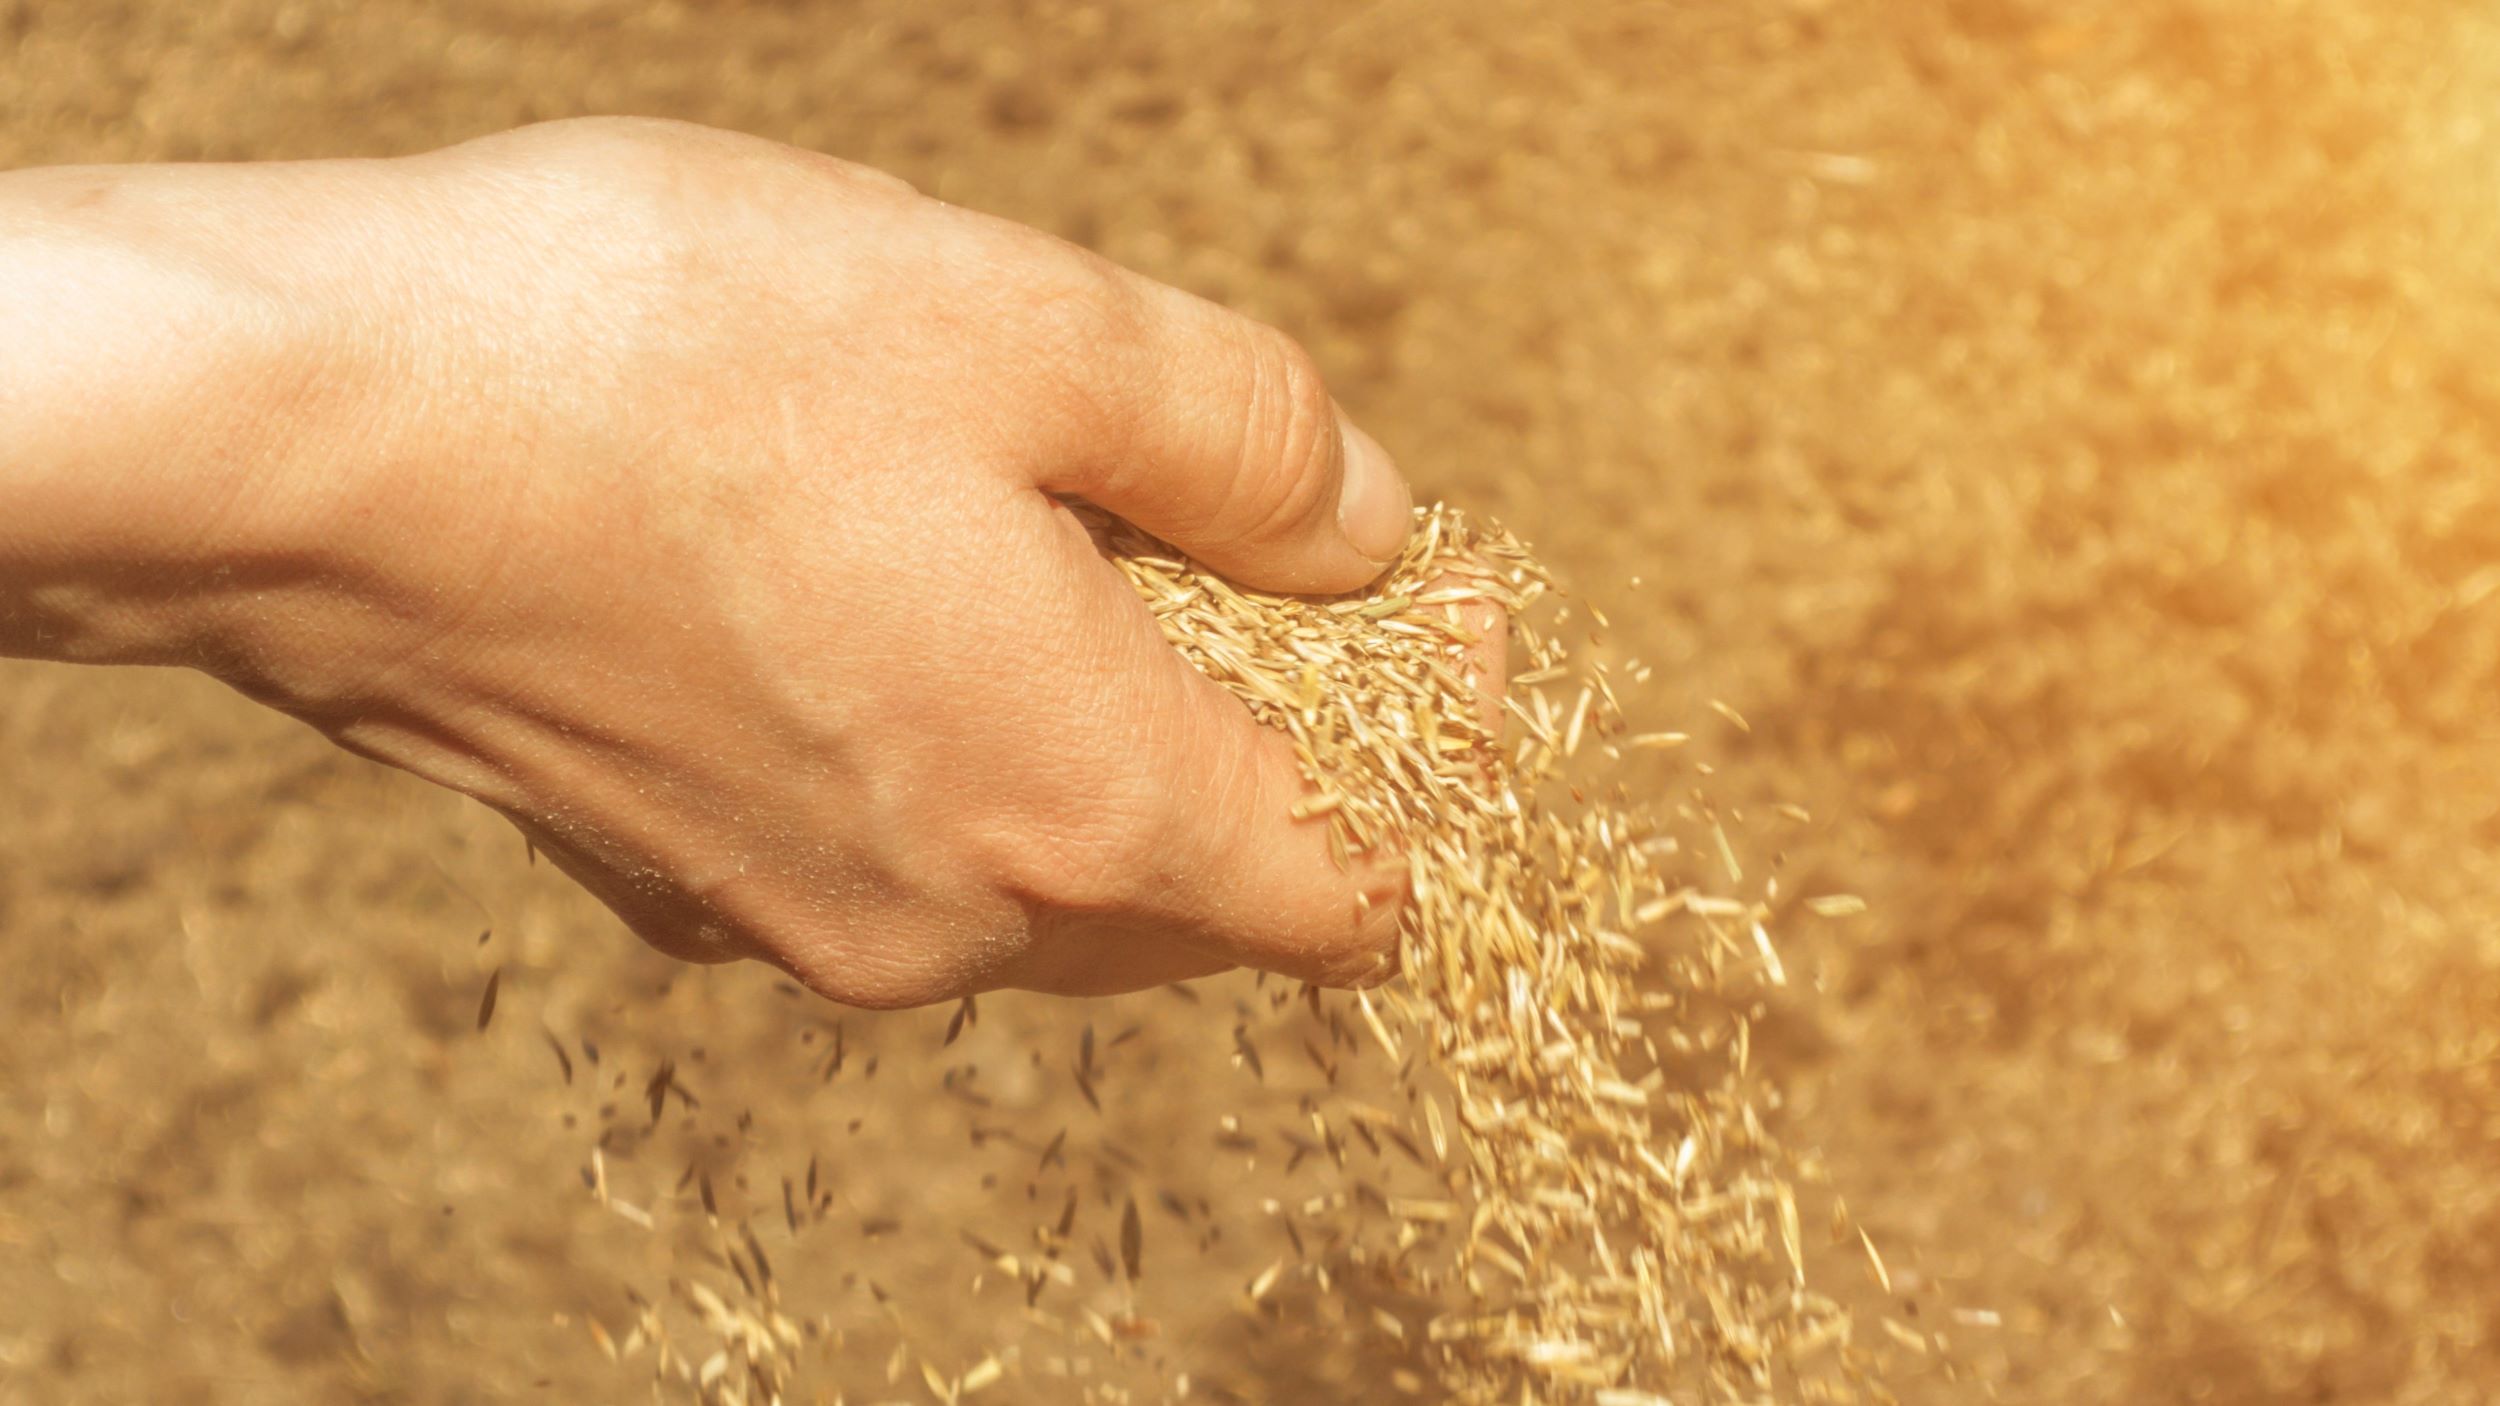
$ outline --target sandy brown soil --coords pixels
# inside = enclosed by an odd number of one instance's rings
[[[1036,223],[1293,329],[1427,489],[1508,518],[1613,611],[1629,649],[1663,666],[1636,712],[1702,726],[1723,794],[1803,802],[1817,820],[1748,837],[1804,890],[1862,891],[1869,916],[1785,928],[1798,983],[1766,1032],[1764,1061],[1791,1084],[1787,1118],[1891,1256],[1899,1316],[1945,1334],[1953,1356],[1898,1383],[1909,1401],[2458,1403],[2500,1393],[2500,371],[2500,26],[2462,0],[1624,4],[813,4],[795,0],[0,0],[0,162],[405,152],[540,117],[623,110],[706,120],[885,165],[944,197]],[[946,1071],[975,1057],[992,1106],[1140,1152],[1185,1201],[1224,1190],[1194,1134],[1225,1071],[1160,993],[1111,1010],[1006,999],[941,1056],[943,1014],[847,1021],[852,1071],[815,1080],[834,1017],[753,971],[685,972],[643,952],[479,809],[357,762],[196,679],[7,666],[0,685],[0,1402],[624,1400],[640,1379],[600,1358],[582,1324],[667,1267],[667,1247],[593,1206],[576,1179],[599,1095],[561,1084],[540,1026],[599,1041],[608,1075],[674,1055],[705,1109],[623,1149],[620,1181],[666,1187],[691,1155],[737,1165],[734,1109],[754,1110],[749,1166],[827,1161],[843,1210],[785,1269],[821,1309],[855,1315],[861,1362],[814,1383],[874,1396],[896,1328],[868,1306],[866,1278],[917,1305],[903,1333],[959,1365],[1014,1320],[1014,1296],[967,1297],[960,1228],[1022,1224],[1031,1152],[969,1136],[982,1119]],[[1223,1302],[1257,1264],[1235,1236],[1192,1267],[1207,1215],[1149,1219],[1154,1371],[1257,1400],[1341,1400],[1369,1365],[1245,1329]],[[1155,1032],[1120,1049],[1098,1118],[1063,1075],[1082,1024],[1118,1030],[1140,1010]],[[484,1038],[470,1030],[482,980],[503,967],[502,1015]],[[1244,985],[1204,993],[1210,1026]]]

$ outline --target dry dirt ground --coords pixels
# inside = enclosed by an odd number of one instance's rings
[[[1635,712],[1702,731],[1724,795],[1801,802],[1816,820],[1746,840],[1784,855],[1791,890],[1865,893],[1868,916],[1785,925],[1795,984],[1765,1031],[1762,1060],[1790,1086],[1786,1120],[1890,1254],[1902,1319],[1945,1334],[1951,1356],[1897,1383],[1909,1401],[2457,1403],[2500,1396],[2500,353],[2500,26],[2468,0],[2234,0],[992,5],[905,0],[0,0],[0,162],[244,158],[408,151],[542,117],[620,110],[695,118],[886,165],[946,198],[1033,222],[1292,329],[1428,490],[1504,517],[1552,554],[1660,671]],[[662,1199],[689,1156],[715,1159],[724,1195],[779,1215],[774,1175],[821,1153],[837,1216],[780,1260],[859,1349],[810,1385],[874,1399],[897,1334],[959,1368],[1016,1319],[1015,1294],[969,1294],[962,1231],[1027,1221],[1031,1150],[978,1139],[979,1101],[1068,1126],[1098,1168],[1122,1146],[1184,1203],[1147,1217],[1147,1377],[1252,1400],[1346,1400],[1372,1367],[1244,1327],[1225,1303],[1252,1269],[1199,1133],[1223,1108],[1226,985],[1104,1009],[1002,999],[942,1055],[943,1013],[846,1022],[849,1070],[817,1080],[836,1017],[749,971],[686,973],[646,954],[476,808],[357,762],[193,678],[12,666],[0,684],[0,1402],[617,1400],[643,1391],[587,1334],[672,1264],[667,1247],[596,1207],[577,1179],[605,1086],[671,1056],[704,1107],[619,1150],[617,1184]],[[1066,1078],[1079,1028],[1141,1017],[1152,1032],[1109,1053],[1099,1116]],[[472,1033],[481,983],[500,967],[502,1015]],[[539,1029],[575,1042],[569,1090]]]

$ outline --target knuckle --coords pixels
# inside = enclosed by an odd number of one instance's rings
[[[1018,404],[1042,426],[1117,439],[1144,399],[1119,378],[1143,359],[1134,354],[1144,339],[1146,312],[1139,293],[1120,269],[1082,251],[1045,247],[1037,251],[1022,238],[1011,236],[1008,245],[968,265],[989,270],[985,295],[1001,361],[1018,369]]]
[[[1012,328],[1052,365],[1072,365],[1097,356],[1107,348],[1136,342],[1144,317],[1136,293],[1117,268],[1082,252],[1066,251],[1073,256],[1001,261],[1008,280],[1002,297],[1013,305]]]

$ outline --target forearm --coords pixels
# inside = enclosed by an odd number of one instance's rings
[[[290,230],[284,180],[266,168],[138,168],[47,169],[0,174],[0,654],[98,662],[210,663],[229,635],[220,625],[251,592],[271,588],[317,544],[322,479],[311,456],[341,449],[335,431],[348,377],[324,355],[337,346],[336,271],[311,254],[316,243]]]

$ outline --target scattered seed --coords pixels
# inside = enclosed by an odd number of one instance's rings
[[[1154,1197],[1186,1237],[1159,1276],[1185,1275],[1189,1249],[1281,1230],[1283,1245],[1243,1294],[1265,1331],[1283,1330],[1314,1300],[1356,1338],[1395,1355],[1389,1384],[1408,1398],[1585,1406],[1660,1406],[1692,1380],[1716,1384],[1702,1399],[1771,1399],[1775,1382],[1808,1383],[1808,1355],[1867,1382],[1839,1306],[1805,1289],[1796,1177],[1747,1079],[1761,993],[1788,979],[1765,922],[1784,907],[1773,882],[1743,893],[1742,817],[1705,801],[1638,803],[1601,769],[1632,752],[1685,746],[1687,732],[1628,732],[1614,679],[1577,642],[1542,570],[1513,538],[1438,508],[1421,513],[1407,553],[1370,592],[1319,602],[1240,590],[1114,519],[1077,509],[1179,653],[1289,741],[1311,788],[1292,809],[1349,869],[1394,852],[1408,873],[1393,980],[1345,999],[1279,981],[1165,990],[1198,1011],[1166,1020],[1147,1049],[1159,1057],[1174,1033],[1207,1027],[1252,1080],[1208,1121],[1239,1187],[1231,1203],[1155,1185],[1103,1117],[1073,1153],[1066,1125],[1042,1139],[1001,1121],[1018,1102],[969,1062],[945,1067],[940,1091],[973,1108],[972,1149],[1018,1148],[1004,1173],[1035,1217],[1019,1237],[957,1230],[981,1257],[972,1290],[1002,1276],[1022,1294],[1031,1326],[1063,1325],[1064,1353],[1001,1348],[954,1376],[929,1361],[882,1285],[859,1279],[892,1327],[889,1385],[918,1377],[934,1399],[953,1402],[1018,1376],[1020,1397],[1108,1402],[1193,1396],[1179,1363],[1134,1346],[1161,1333],[1142,1292],[1143,1197]],[[722,1224],[712,1169],[732,1177],[731,1207],[749,1217],[758,1191],[737,1171],[753,1130],[699,1150],[700,1203],[716,1230],[674,1294],[705,1334],[677,1348],[655,1312],[643,1317],[662,1377],[713,1405],[805,1399],[791,1384],[802,1342],[836,1353],[856,1329],[834,1314],[795,1325],[776,1306],[783,1286],[748,1220]],[[1480,600],[1510,613],[1515,658],[1503,711],[1518,722],[1508,741],[1486,722],[1470,683],[1463,605]],[[803,1180],[779,1179],[789,1233],[824,1222],[835,1199],[812,1155]],[[1080,1097],[1102,1114],[1103,1054],[1146,1030],[1133,1021],[1104,1045],[1087,1024],[1068,1072]],[[1074,1287],[1086,1254],[1109,1285],[1126,1284],[1120,1311],[1043,1297],[1049,1285]],[[655,1130],[673,1093],[697,1129],[695,1098],[665,1058],[642,1089]],[[1073,1236],[1084,1200],[1119,1208],[1117,1232]],[[603,1205],[647,1228],[651,1216],[610,1195],[597,1153],[588,1174]],[[1299,1046],[1308,1062],[1268,1074],[1261,1049]],[[978,1024],[969,998],[946,1021],[944,1048]],[[1850,895],[1804,900],[1821,917],[1864,911]],[[1088,1378],[1077,1392],[1033,1392],[1022,1377]],[[836,1022],[821,1079],[845,1068],[846,1032]],[[903,1229],[891,1216],[864,1217],[860,1237],[872,1241]],[[1126,1367],[1161,1374],[1146,1392],[1111,1380]],[[1866,1399],[1856,1388],[1818,1394],[1809,1382],[1799,1400]],[[1888,1335],[1925,1353],[1930,1341],[1887,1322]],[[1379,1307],[1347,1310],[1349,1280]],[[1241,1399],[1201,1380],[1195,1398]],[[611,1094],[631,1106],[622,1069]]]
[[[1133,1283],[1140,1279],[1142,1262],[1142,1223],[1135,1198],[1131,1197],[1127,1202],[1122,1217],[1119,1232],[1120,1260],[1128,1279]]]
[[[551,1031],[541,1031],[549,1047],[557,1060],[564,1083],[570,1088],[574,1079],[574,1067],[571,1057],[559,1039]]]

